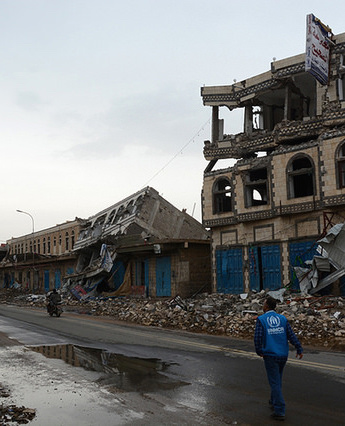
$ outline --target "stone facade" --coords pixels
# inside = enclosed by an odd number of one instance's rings
[[[10,255],[16,255],[33,253],[45,255],[62,255],[71,252],[78,238],[82,221],[79,219],[72,221],[68,221],[62,224],[57,225],[53,227],[19,237],[12,238],[7,242],[10,248]]]
[[[300,55],[271,63],[271,71],[228,86],[204,87],[200,90],[205,105],[212,107],[212,136],[210,141],[205,141],[204,156],[210,162],[204,173],[202,196],[203,225],[211,230],[213,291],[235,293],[252,290],[275,289],[285,286],[297,287],[291,266],[296,266],[311,258],[315,252],[317,240],[331,225],[345,221],[345,66],[345,33],[334,37],[330,52],[330,77],[327,85],[322,85],[310,74],[304,70],[305,55]],[[233,135],[223,134],[223,120],[219,120],[219,110],[226,107],[230,109],[242,108],[244,112],[244,133]],[[216,164],[219,159],[228,160],[229,167],[216,170]]]
[[[27,288],[34,291],[48,291],[54,288],[59,288],[64,277],[69,274],[73,273],[75,268],[76,256],[72,251],[74,245],[78,238],[83,220],[77,218],[73,221],[68,221],[50,228],[22,236],[11,239],[7,241],[8,251],[7,255],[0,265],[0,282],[2,287],[10,287],[17,283],[23,288]]]

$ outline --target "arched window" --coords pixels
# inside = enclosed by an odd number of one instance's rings
[[[337,188],[345,188],[345,141],[343,141],[338,147],[336,151],[336,160],[337,180]]]
[[[69,234],[67,231],[65,234],[65,250],[68,251],[69,249]]]
[[[232,211],[232,198],[230,181],[226,178],[219,178],[215,183],[213,189],[213,212],[214,214]]]
[[[287,170],[288,182],[288,198],[297,198],[315,195],[314,170],[314,166],[311,158],[305,155],[297,155],[290,160],[288,164]]]
[[[75,232],[76,231],[72,230],[71,235],[71,249],[73,249],[75,241]]]

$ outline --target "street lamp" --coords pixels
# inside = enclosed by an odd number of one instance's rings
[[[33,240],[32,243],[32,266],[33,270],[32,285],[33,290],[34,288],[35,282],[34,284],[35,278],[35,257],[34,253]],[[26,214],[26,215],[30,216],[30,217],[32,221],[32,239],[34,235],[34,219],[32,215],[30,213],[17,209],[16,211],[20,213]]]
[[[30,213],[17,209],[16,211],[20,213],[26,214],[26,215],[30,216],[30,217],[32,221],[32,233],[34,233],[34,219],[32,215]]]

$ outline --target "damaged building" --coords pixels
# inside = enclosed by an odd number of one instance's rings
[[[280,60],[274,60],[267,72],[227,86],[205,86],[201,88],[203,104],[212,108],[212,138],[204,144],[204,157],[209,162],[204,172],[202,196],[202,210],[203,224],[211,231],[212,271],[213,291],[224,293],[241,293],[246,291],[267,289],[274,290],[287,286],[293,289],[300,289],[293,267],[302,265],[317,253],[317,242],[333,225],[345,222],[345,33],[335,36],[312,15],[308,15],[306,24],[313,26],[312,33],[320,32],[325,38],[316,38],[306,53]],[[243,132],[236,134],[226,134],[226,120],[230,120],[234,111],[240,109],[243,114]],[[307,62],[313,55],[323,62],[325,75]],[[343,291],[341,279],[333,289],[336,293]],[[217,167],[221,159],[222,167]]]
[[[209,243],[209,234],[199,222],[185,212],[179,210],[167,201],[153,188],[147,187],[140,191],[96,214],[85,221],[73,250],[77,257],[75,273],[69,276],[67,284],[76,297],[104,294],[108,296],[133,295],[156,297],[168,297],[178,295],[186,297],[197,292],[211,290]]]
[[[61,288],[71,293],[77,298],[104,295],[114,296],[129,295],[164,297],[179,295],[186,297],[201,291],[211,291],[210,254],[209,234],[200,223],[184,211],[179,210],[167,201],[153,188],[147,187],[87,219],[77,218],[73,221],[7,241],[6,255],[0,263],[0,281],[3,287],[17,286],[39,292],[47,292],[55,288]]]
[[[75,242],[78,238],[81,226],[84,220],[77,218],[75,220],[66,222],[52,227],[8,240],[6,246],[6,254],[0,262],[0,285],[6,288],[16,286],[34,291],[48,291],[53,288],[60,288],[65,276],[74,272],[76,257],[72,250]]]

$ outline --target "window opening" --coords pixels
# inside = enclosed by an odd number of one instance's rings
[[[339,147],[337,151],[336,157],[338,176],[337,175],[338,181],[338,188],[344,188],[345,186],[345,141],[343,141],[341,145]]]
[[[111,225],[115,216],[116,210],[114,210],[116,209],[112,210],[108,217],[107,224],[107,225]]]
[[[289,184],[289,194],[290,198],[298,198],[308,196],[315,195],[314,184],[314,168],[309,158],[305,157],[299,157],[292,161],[289,166],[288,176]]]
[[[344,101],[345,99],[345,62],[344,55],[340,55],[339,71],[338,78],[338,82],[337,86],[338,90],[338,94],[339,100]]]
[[[260,168],[262,169],[250,170],[246,178],[245,190],[246,198],[246,207],[259,206],[268,204],[268,189],[267,168]]]
[[[218,180],[215,184],[213,192],[213,197],[214,201],[213,206],[214,214],[219,213],[228,212],[232,211],[231,190],[230,183],[228,179],[223,178]]]
[[[261,107],[257,106],[253,107],[253,128],[256,130],[263,130],[264,128],[263,115],[263,111]]]

